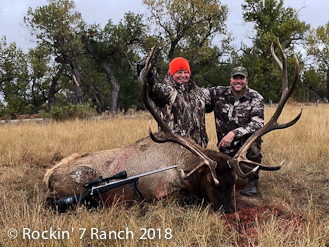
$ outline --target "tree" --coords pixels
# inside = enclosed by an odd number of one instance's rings
[[[77,57],[84,52],[84,47],[81,41],[81,37],[80,33],[84,26],[80,13],[74,10],[75,6],[74,2],[70,0],[48,0],[49,4],[35,9],[34,12],[30,7],[27,16],[24,17],[24,21],[27,27],[30,29],[32,36],[34,36],[39,46],[45,46],[44,50],[48,50],[51,56],[55,57],[55,61],[60,64],[67,72],[71,79],[75,94],[73,101],[75,103],[84,103],[81,81],[80,69],[77,62]]]
[[[306,99],[307,102],[311,101],[314,102],[318,100],[320,100],[325,103],[328,96],[327,93],[326,77],[326,73],[320,69],[319,69],[314,66],[308,66],[303,72],[302,79],[301,81],[304,87],[306,88],[303,99],[307,98]]]
[[[242,5],[244,21],[254,23],[255,35],[251,37],[253,45],[251,48],[244,45],[241,47],[242,55],[236,62],[245,66],[248,70],[251,78],[250,83],[251,87],[262,93],[266,101],[271,100],[278,101],[281,88],[281,73],[279,69],[271,55],[270,46],[272,42],[276,43],[276,39],[279,38],[281,44],[287,55],[287,62],[290,79],[293,75],[294,67],[293,53],[297,53],[298,58],[302,56],[295,51],[295,46],[303,41],[304,37],[310,26],[298,19],[299,12],[290,7],[283,8],[283,0],[245,0],[245,4]],[[299,63],[303,66],[302,62]]]
[[[131,90],[139,86],[134,64],[138,61],[141,48],[140,47],[146,37],[146,27],[142,22],[142,16],[131,13],[126,14],[123,20],[116,27],[110,20],[103,30],[99,30],[99,26],[95,25],[88,28],[81,18],[81,14],[75,11],[75,3],[71,0],[49,0],[48,5],[29,10],[27,15],[24,19],[26,26],[30,29],[32,36],[36,38],[38,50],[33,51],[32,56],[37,56],[33,59],[34,63],[33,67],[41,66],[43,58],[49,57],[54,59],[58,66],[51,65],[57,70],[52,70],[51,76],[41,78],[41,73],[34,78],[33,89],[40,88],[40,92],[34,91],[34,100],[37,105],[47,99],[49,108],[55,104],[58,82],[61,82],[61,95],[67,98],[73,96],[69,102],[78,103],[90,102],[95,105],[99,113],[105,109],[114,114],[118,107],[118,100],[122,100],[121,104],[126,108],[136,103],[136,97],[130,97],[139,90]],[[131,89],[120,94],[121,84]],[[66,75],[70,79],[71,85],[67,84],[63,79]]]
[[[101,94],[103,99],[106,92],[110,91],[109,100],[109,113],[115,113],[118,107],[118,100],[122,107],[126,109],[137,104],[140,98],[140,90],[135,69],[135,65],[139,59],[139,55],[148,37],[147,35],[146,26],[142,22],[142,15],[136,15],[130,12],[125,14],[123,21],[120,21],[118,25],[113,25],[111,19],[104,28],[104,30],[94,31],[96,30],[90,30],[83,38],[85,45],[95,61],[99,64],[106,75],[109,83],[111,84],[110,90],[104,90],[104,87],[99,87],[102,91],[97,90],[97,94]]]
[[[48,107],[50,111],[55,104],[56,100],[55,96],[59,89],[58,82],[63,74],[64,68],[60,65],[58,65],[54,62],[51,63],[51,52],[47,51],[48,46],[38,46],[33,49],[30,49],[28,53],[28,58],[30,78],[31,90],[31,96],[32,104],[33,108],[31,113],[36,113],[40,110],[41,106],[48,102]]]
[[[302,42],[305,36],[306,31],[311,27],[298,19],[299,12],[290,7],[283,8],[284,0],[245,0],[246,4],[242,4],[243,13],[243,17],[246,22],[251,22],[255,24],[254,26],[256,35],[251,38],[254,46],[261,50],[260,52],[269,50],[269,45],[277,39],[278,37],[283,47],[288,47]],[[265,53],[264,56],[269,55]]]
[[[29,83],[29,77],[28,68],[27,57],[20,48],[17,48],[15,42],[7,45],[5,36],[0,40],[0,92],[2,95],[5,103],[1,104],[6,106],[6,114],[12,116],[12,118],[16,118],[17,113],[28,113],[30,109],[30,96],[31,86]]]
[[[220,0],[191,0],[187,1],[175,0],[143,0],[150,14],[149,19],[155,26],[155,35],[158,39],[162,52],[163,57],[168,61],[172,60],[174,57],[181,56],[185,57],[190,63],[192,74],[199,74],[199,80],[203,80],[207,73],[201,70],[211,64],[216,67],[223,54],[229,53],[229,48],[230,37],[226,37],[226,27],[225,22],[227,18],[228,9],[226,5],[221,5]],[[213,38],[221,36],[224,37],[220,48],[212,45]],[[164,64],[165,69],[160,70],[163,74],[167,72],[168,65]],[[204,79],[204,84],[208,81]]]
[[[326,98],[329,99],[329,21],[328,23],[315,29],[312,29],[310,33],[307,37],[307,41],[304,46],[307,52],[307,54],[312,60],[315,65],[316,65],[323,76],[323,80],[320,80],[319,83],[325,83],[327,92],[326,93]]]

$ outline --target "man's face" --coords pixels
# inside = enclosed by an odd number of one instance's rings
[[[186,70],[180,70],[176,72],[172,75],[173,80],[177,83],[179,84],[184,83],[189,81],[190,77],[190,75],[188,71]]]
[[[236,75],[232,77],[231,78],[230,83],[232,90],[233,94],[237,96],[241,96],[245,91],[248,84],[248,81],[246,77],[242,75]]]

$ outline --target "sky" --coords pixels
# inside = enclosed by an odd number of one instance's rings
[[[1,0],[0,5],[0,37],[6,36],[7,44],[14,42],[26,52],[35,45],[29,41],[29,32],[23,24],[23,19],[26,15],[30,6],[33,9],[40,6],[47,5],[47,0]],[[114,24],[118,24],[123,18],[125,13],[130,11],[135,13],[142,14],[146,13],[146,9],[142,4],[142,0],[80,0],[75,0],[76,10],[80,12],[84,21],[88,24],[100,24],[102,28],[105,26],[110,18]],[[284,7],[292,7],[297,10],[300,10],[299,15],[299,19],[311,25],[312,28],[316,28],[321,25],[325,25],[329,20],[328,18],[329,0],[284,0]],[[222,4],[228,5],[229,13],[227,21],[227,30],[233,34],[235,38],[235,44],[238,45],[242,42],[246,44],[251,41],[247,37],[247,33],[251,33],[253,27],[244,23],[242,15],[241,5],[245,0],[221,0]]]

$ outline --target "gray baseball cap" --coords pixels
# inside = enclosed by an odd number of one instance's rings
[[[231,78],[232,77],[236,75],[241,75],[245,77],[248,77],[248,73],[246,69],[244,67],[240,66],[241,67],[236,67],[232,70],[231,74]]]

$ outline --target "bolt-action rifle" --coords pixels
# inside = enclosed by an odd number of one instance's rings
[[[81,205],[86,203],[92,196],[96,196],[106,192],[110,190],[127,184],[131,186],[134,194],[133,201],[135,198],[138,203],[142,213],[144,213],[142,207],[142,203],[140,203],[144,200],[141,192],[137,188],[137,184],[140,177],[147,176],[156,173],[178,167],[175,165],[169,167],[141,174],[127,178],[127,174],[125,170],[110,177],[104,178],[103,179],[101,175],[98,180],[93,181],[84,183],[83,187],[89,189],[82,195],[73,195],[65,197],[53,202],[52,205],[54,210],[60,213],[64,213],[67,209],[74,205],[82,204]],[[116,179],[118,180],[110,182],[110,180],[113,180]],[[98,185],[103,182],[105,184]],[[141,197],[141,201],[139,199],[139,195]]]

